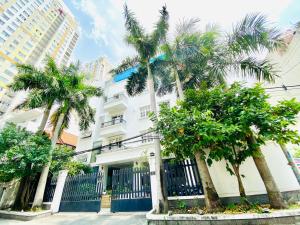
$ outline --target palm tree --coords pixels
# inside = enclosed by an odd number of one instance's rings
[[[225,36],[222,36],[215,27],[211,27],[203,33],[194,33],[189,36],[185,36],[186,41],[193,39],[193,46],[198,46],[197,54],[192,54],[192,57],[181,57],[179,61],[176,53],[178,48],[178,36],[173,45],[165,45],[163,49],[172,68],[175,73],[176,83],[180,98],[182,98],[180,91],[182,85],[185,88],[202,88],[204,84],[208,88],[220,84],[225,84],[227,75],[234,72],[245,77],[253,77],[260,81],[265,80],[271,82],[275,79],[276,73],[272,64],[266,59],[260,60],[254,56],[265,51],[272,51],[285,46],[280,37],[279,31],[273,27],[269,28],[266,18],[258,14],[249,14],[242,21],[234,26],[233,31]],[[256,150],[261,153],[253,158],[259,172],[265,185],[272,206],[276,208],[280,208],[284,207],[283,199],[268,167],[263,155],[260,150]],[[178,81],[178,73],[184,74],[182,80]],[[180,63],[182,71],[175,71],[179,68],[177,63]],[[201,168],[200,161],[196,163]],[[284,146],[281,146],[284,151]],[[203,167],[202,170],[207,169]],[[181,38],[181,41],[185,40]]]
[[[17,106],[17,108],[27,108],[31,109],[36,108],[44,108],[42,120],[38,129],[38,132],[43,132],[49,117],[51,109],[54,104],[56,100],[58,100],[63,92],[63,90],[57,81],[62,78],[60,78],[61,74],[53,58],[47,57],[45,66],[44,70],[40,70],[31,65],[22,64],[18,65],[18,75],[14,77],[13,83],[8,86],[14,91],[29,91],[28,95],[24,102]]]
[[[89,125],[94,122],[94,109],[91,108],[89,104],[89,99],[94,96],[100,97],[102,94],[102,90],[98,88],[84,84],[84,76],[78,72],[78,67],[71,64],[70,66],[59,70],[61,74],[59,82],[59,86],[64,86],[64,93],[58,101],[58,107],[51,117],[51,122],[53,126],[52,132],[51,143],[51,149],[49,153],[49,161],[47,165],[43,168],[39,181],[33,204],[33,207],[41,206],[45,189],[47,177],[49,172],[49,168],[51,163],[52,155],[54,149],[56,145],[58,139],[63,130],[68,127],[70,120],[71,113],[74,112],[78,114],[79,120],[79,124],[80,130],[84,130],[88,129]]]
[[[151,111],[155,114],[157,113],[155,93],[155,77],[153,73],[151,63],[154,57],[156,57],[159,49],[159,45],[165,40],[168,29],[168,19],[169,15],[165,6],[160,11],[160,18],[156,24],[153,32],[149,34],[146,33],[144,29],[139,23],[132,12],[128,9],[127,5],[124,6],[125,26],[127,31],[126,40],[128,44],[134,47],[138,54],[138,56],[124,60],[120,66],[111,72],[117,73],[121,72],[133,66],[136,66],[137,70],[135,74],[129,78],[126,88],[129,95],[133,95],[143,91],[148,83]],[[157,199],[157,204],[155,207],[157,214],[161,211],[161,205],[164,212],[167,211],[168,205],[163,190],[163,186],[160,177],[162,170],[160,143],[158,139],[154,139],[155,151],[155,169],[157,185],[158,196],[152,196]]]

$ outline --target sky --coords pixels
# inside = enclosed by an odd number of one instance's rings
[[[65,4],[69,7],[79,24],[80,37],[76,47],[73,53],[73,60],[79,60],[83,63],[91,61],[103,56],[107,57],[112,64],[116,65],[127,56],[134,54],[134,50],[129,47],[124,41],[125,30],[124,27],[123,6],[126,1],[128,6],[135,14],[141,24],[145,27],[146,31],[151,31],[159,16],[158,12],[164,4],[166,5],[170,15],[170,24],[169,37],[171,38],[177,23],[182,19],[199,18],[200,20],[199,25],[200,27],[210,23],[217,24],[226,31],[230,30],[233,24],[240,20],[248,13],[261,13],[267,16],[270,22],[283,30],[287,29],[293,26],[296,22],[300,21],[300,0],[150,0],[68,0],[64,0]]]

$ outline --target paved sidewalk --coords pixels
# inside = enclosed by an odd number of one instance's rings
[[[59,213],[54,215],[45,217],[31,221],[26,222],[10,220],[0,219],[0,225],[146,225],[146,218],[145,213],[117,213],[109,215],[101,215],[94,213]]]

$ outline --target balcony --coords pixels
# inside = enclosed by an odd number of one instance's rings
[[[123,111],[127,109],[127,97],[123,94],[117,94],[112,97],[108,98],[107,97],[104,101],[104,110],[109,112],[110,113],[118,112]]]
[[[126,133],[126,122],[124,119],[120,118],[112,120],[111,121],[105,122],[101,124],[100,132],[101,136],[106,137],[112,136],[123,135]]]

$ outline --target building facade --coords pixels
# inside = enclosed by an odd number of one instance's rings
[[[93,104],[96,110],[96,123],[87,131],[80,134],[76,150],[79,154],[83,150],[94,149],[93,151],[86,152],[77,156],[78,160],[89,163],[93,166],[98,167],[104,173],[103,187],[109,194],[113,187],[113,177],[125,168],[138,168],[144,165],[150,165],[150,171],[153,164],[154,143],[152,139],[156,136],[148,132],[152,124],[147,115],[150,110],[150,100],[148,91],[146,90],[142,93],[133,97],[128,96],[126,92],[126,83],[130,73],[126,71],[115,76],[108,73],[109,70],[103,70],[104,74],[98,84],[104,91],[104,96],[96,100]],[[269,167],[279,187],[280,191],[289,193],[299,191],[299,185],[280,148],[277,144],[269,142],[263,149]],[[220,197],[225,198],[232,198],[239,196],[238,185],[235,177],[230,175],[226,169],[226,163],[223,161],[215,162],[209,168],[212,178]],[[175,194],[170,193],[169,200],[190,198],[186,195],[193,195],[193,198],[201,198],[202,194],[196,191],[197,183],[197,176],[194,165],[189,161],[185,162],[186,166],[170,176],[174,176],[172,182],[177,181],[178,186],[187,185],[191,185],[189,193],[178,192]],[[241,172],[245,177],[243,179],[247,195],[251,196],[266,195],[265,187],[252,159],[248,158],[241,166]],[[162,96],[156,96],[158,110],[161,103],[165,103],[171,106],[175,106],[177,99],[176,92]],[[151,190],[155,189],[155,185],[151,184]],[[121,183],[118,179],[117,184]]]
[[[64,65],[68,64],[71,55],[79,36],[78,31],[78,26],[74,17],[62,0],[1,0],[0,3],[0,100],[0,115],[3,115],[10,107],[15,96],[16,95],[7,89],[7,84],[10,83],[17,72],[16,65],[19,63],[31,64],[37,67],[42,67],[44,62],[45,56],[48,55],[54,58],[58,65]]]

